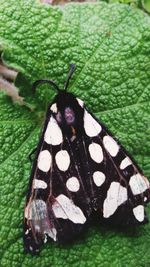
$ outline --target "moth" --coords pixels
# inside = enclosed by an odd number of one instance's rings
[[[37,148],[30,179],[29,187],[24,214],[24,242],[27,252],[36,253],[40,250],[41,245],[45,243],[50,239],[59,242],[68,241],[81,233],[89,219],[93,211],[96,212],[98,217],[119,225],[131,225],[143,224],[148,222],[144,207],[150,200],[150,185],[148,180],[136,164],[127,153],[123,147],[112,135],[102,123],[97,120],[91,112],[87,109],[82,100],[67,91],[70,79],[76,67],[72,64],[63,90],[60,90],[54,82],[50,80],[38,80],[33,85],[34,90],[39,85],[46,82],[53,86],[57,93],[53,101],[48,107],[43,131]]]

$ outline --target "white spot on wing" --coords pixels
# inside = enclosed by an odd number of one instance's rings
[[[58,239],[56,238],[57,232],[55,228],[53,227],[54,228],[50,228],[44,231],[44,234],[46,234],[55,241]],[[47,238],[45,235],[44,243],[48,242],[47,241]]]
[[[73,203],[73,201],[64,195],[62,194],[60,194],[56,199],[52,207],[54,213],[56,217],[57,218],[68,219],[74,223],[77,223],[84,224],[86,220],[86,218],[83,213],[81,209]]]
[[[101,132],[102,128],[98,122],[85,110],[84,113],[84,128],[86,133],[89,137],[93,137],[98,135]]]
[[[126,168],[127,167],[132,164],[131,160],[127,157],[125,157],[122,161],[120,165],[120,169],[122,170]]]
[[[38,220],[36,221],[43,219],[45,219],[47,216],[47,209],[46,204],[43,200],[39,199],[35,199],[37,200],[32,200],[32,201],[29,205],[28,219],[31,220]]]
[[[37,164],[39,169],[44,172],[48,172],[51,166],[52,160],[52,158],[50,152],[48,150],[44,150],[42,151],[41,151],[38,157],[38,162]]]
[[[77,98],[75,99],[77,100],[79,105],[82,107],[84,106],[84,103],[81,99]]]
[[[52,225],[50,220],[48,216],[47,205],[43,200],[39,199],[34,199],[36,200],[32,200],[32,202],[28,204],[27,208],[28,212],[27,220],[31,220],[32,226],[36,232],[38,232],[46,234],[50,237],[55,241],[56,241],[56,236],[57,232],[55,228]]]
[[[69,191],[76,192],[79,190],[80,186],[78,179],[76,177],[72,177],[68,179],[66,183],[66,185]]]
[[[52,104],[50,108],[52,112],[57,113],[57,106],[55,102],[54,104]]]
[[[134,195],[140,194],[147,190],[149,187],[149,183],[147,179],[145,178],[147,177],[142,176],[138,173],[139,174],[136,174],[132,176],[131,177],[129,183],[129,184]]]
[[[101,146],[98,144],[93,142],[93,143],[89,145],[89,149],[90,155],[93,160],[98,163],[101,163],[103,159],[103,152]]]
[[[25,235],[28,235],[29,234],[29,230],[27,229],[25,233]]]
[[[34,179],[33,184],[33,188],[36,189],[46,189],[47,187],[47,183],[42,180]]]
[[[47,243],[47,235],[45,233],[44,242],[45,243]]]
[[[118,207],[119,206],[127,200],[127,189],[124,187],[119,184],[121,183],[116,182],[112,182],[108,190],[106,199],[105,200],[103,206],[103,216],[106,218],[110,217],[116,211]]]
[[[103,143],[106,149],[112,157],[115,157],[117,154],[119,150],[119,146],[115,140],[110,136],[104,136],[103,141]]]
[[[62,143],[63,139],[62,132],[55,119],[51,116],[50,120],[47,126],[46,133],[45,131],[44,139],[47,144],[56,145],[58,145]]]
[[[28,220],[29,214],[29,208],[28,204],[25,208],[24,213],[25,218],[27,218]]]
[[[103,172],[97,171],[93,173],[93,178],[95,184],[97,184],[95,185],[99,187],[100,186],[104,183],[106,177],[105,176]]]
[[[144,207],[141,205],[136,206],[138,207],[133,208],[133,213],[136,219],[141,222],[144,220]]]
[[[57,219],[58,218],[67,219],[68,217],[63,207],[64,204],[62,203],[60,204],[57,199],[56,201],[53,205],[52,208],[54,213]]]
[[[65,171],[69,168],[70,162],[70,157],[67,151],[65,150],[61,150],[58,152],[57,153],[55,157],[56,163],[58,167],[61,171]]]

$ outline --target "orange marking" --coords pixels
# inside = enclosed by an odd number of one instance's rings
[[[72,126],[71,125],[71,129],[74,136],[76,135],[76,131],[74,127]]]

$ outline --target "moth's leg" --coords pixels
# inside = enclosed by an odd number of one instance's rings
[[[28,157],[31,163],[33,160],[33,154],[35,157],[35,152],[37,151],[37,147],[35,148],[31,151],[31,152]]]

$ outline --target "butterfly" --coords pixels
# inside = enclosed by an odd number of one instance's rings
[[[83,101],[71,93],[67,92],[68,85],[75,68],[74,64],[71,64],[67,79],[63,90],[60,90],[54,82],[49,80],[38,80],[33,85],[34,90],[38,85],[46,82],[53,86],[57,93],[52,102],[48,107],[43,130],[39,143],[36,150],[36,154],[31,173],[29,187],[24,214],[24,242],[26,250],[34,254],[40,250],[40,247],[50,239],[59,242],[68,241],[81,233],[94,210],[99,217],[111,222],[115,222],[119,225],[142,224],[147,222],[147,217],[144,208],[146,204],[150,201],[150,185],[148,180],[124,148],[112,135],[102,123],[98,121],[92,113],[88,110]]]

